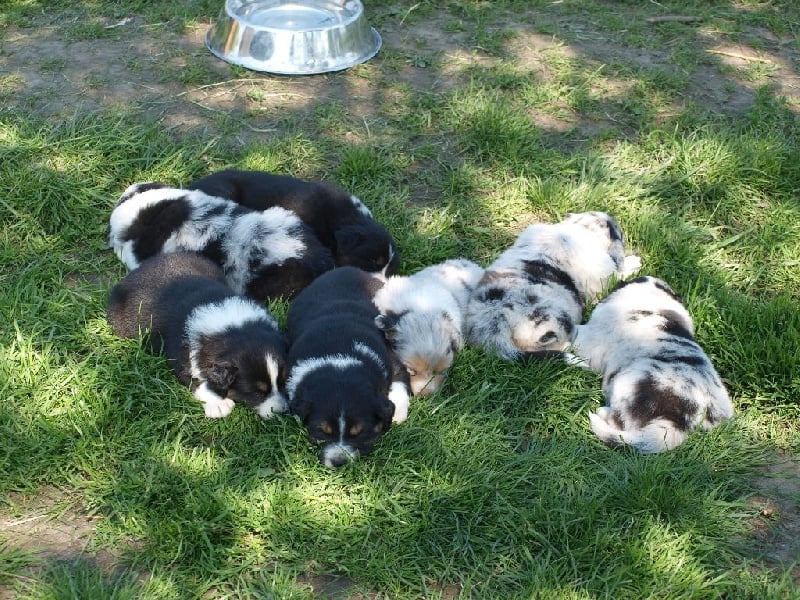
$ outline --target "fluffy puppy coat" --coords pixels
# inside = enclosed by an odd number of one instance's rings
[[[593,300],[613,276],[624,278],[640,268],[641,262],[638,256],[625,256],[622,230],[612,216],[602,212],[575,213],[557,224],[538,223],[525,229],[510,248],[501,254],[485,271],[469,300],[466,312],[466,336],[470,343],[509,359],[563,350],[571,340],[576,325],[581,321],[586,303]]]
[[[734,410],[728,394],[709,358],[693,337],[693,321],[680,299],[666,283],[653,277],[640,277],[621,284],[597,306],[586,324],[578,326],[572,349],[587,367],[602,374],[606,405],[590,415],[591,428],[600,439],[610,445],[628,444],[644,453],[654,453],[676,448],[695,429],[709,430],[723,420],[733,416]]]
[[[338,467],[357,457],[369,454],[377,440],[390,427],[392,420],[398,422],[406,419],[409,399],[407,374],[400,363],[394,359],[374,321],[378,313],[372,302],[373,295],[383,283],[380,278],[356,268],[347,266],[334,269],[317,279],[297,296],[290,306],[287,318],[289,342],[287,391],[291,411],[299,416],[308,430],[310,438],[321,446],[321,460],[327,467]]]
[[[278,206],[292,211],[313,230],[324,245],[332,252],[337,266],[351,265],[370,272],[383,272],[390,276],[397,271],[399,256],[396,243],[384,227],[374,219],[370,210],[356,197],[333,185],[307,181],[266,172],[229,169],[210,174],[191,183],[188,188],[201,190],[209,194],[226,198],[251,209],[262,210]]]
[[[433,393],[441,386],[457,352],[463,347],[464,340],[462,330],[463,316],[470,294],[483,274],[483,268],[468,259],[451,259],[439,264],[427,267],[409,276],[394,276],[387,279],[386,283],[375,295],[374,302],[380,313],[374,322],[383,331],[393,351],[409,372],[412,393],[419,395]]]
[[[122,195],[110,218],[109,243],[121,260],[131,269],[136,268],[141,261],[156,254],[183,250],[201,253],[221,266],[229,283],[236,293],[247,295],[260,301],[282,297],[291,298],[317,276],[334,267],[332,255],[319,241],[311,230],[291,211],[278,207],[263,211],[250,210],[226,199],[212,196],[198,190],[192,191],[169,187],[156,181],[131,185]]]
[[[107,308],[107,318],[115,335],[132,339],[146,332],[148,349],[155,354],[163,353],[179,381],[191,387],[196,398],[202,403],[206,417],[215,418],[227,416],[238,402],[248,406],[265,419],[288,409],[282,389],[285,381],[286,340],[273,317],[253,300],[236,295],[228,285],[219,266],[194,253],[160,254],[144,261],[112,289]]]

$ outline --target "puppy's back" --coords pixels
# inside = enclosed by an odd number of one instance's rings
[[[372,297],[383,284],[380,279],[358,268],[346,266],[337,268],[322,275],[316,279],[297,296],[290,306],[287,317],[287,326],[291,344],[308,331],[312,331],[316,335],[324,337],[326,333],[331,336],[331,340],[315,340],[335,344],[334,338],[352,339],[354,326],[363,326],[368,331],[379,333],[374,324],[374,319],[378,312],[372,302]],[[343,332],[336,321],[347,318],[347,330]]]
[[[202,299],[213,301],[233,294],[220,267],[199,255],[192,253],[171,253],[157,255],[144,261],[140,266],[132,271],[112,289],[107,306],[107,320],[116,336],[128,338],[137,337],[148,329],[156,333],[180,329],[189,311]],[[160,351],[160,340],[153,338],[154,350]]]
[[[340,214],[354,211],[355,207],[346,192],[332,185],[302,180],[289,176],[275,174],[263,171],[253,171],[228,169],[205,176],[189,184],[188,188],[201,190],[208,194],[226,198],[251,209],[262,210],[277,206],[293,211],[304,221],[318,219],[320,210],[333,210]]]

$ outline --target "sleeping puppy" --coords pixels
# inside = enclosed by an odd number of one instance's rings
[[[467,259],[452,259],[439,264],[427,267],[410,276],[396,276],[388,278],[387,282],[375,295],[374,302],[380,313],[375,322],[384,333],[392,350],[408,370],[412,394],[425,395],[435,392],[442,384],[456,354],[464,344],[462,329],[463,316],[470,294],[483,274],[483,268]]]
[[[188,188],[201,190],[209,194],[226,198],[251,209],[262,210],[278,206],[292,211],[313,230],[323,244],[332,252],[337,266],[352,265],[370,272],[383,272],[387,275],[393,275],[397,270],[399,255],[395,241],[381,224],[374,219],[370,210],[356,197],[332,185],[306,181],[261,171],[223,170],[201,178],[191,183]]]
[[[578,327],[572,349],[587,367],[602,374],[606,405],[590,415],[591,428],[608,445],[628,444],[644,453],[654,453],[675,448],[695,429],[709,430],[723,420],[733,416],[734,410],[725,387],[708,357],[693,337],[693,321],[680,299],[666,283],[653,277],[640,277],[621,284],[595,308],[588,322]]]
[[[512,246],[497,258],[486,270],[471,296],[466,311],[466,336],[470,343],[509,359],[563,350],[571,340],[575,327],[581,320],[586,303],[595,299],[612,277],[623,278],[640,269],[641,261],[638,256],[624,256],[623,235],[616,221],[608,214],[601,212],[589,212],[571,215],[557,224],[534,224],[525,229]]]
[[[406,419],[409,401],[408,378],[402,366],[391,354],[381,333],[374,324],[377,311],[372,302],[373,295],[382,284],[381,278],[353,267],[345,266],[326,273],[301,292],[291,304],[287,316],[289,341],[287,394],[291,411],[299,416],[308,430],[310,438],[321,445],[321,460],[327,467],[338,467],[357,457],[369,454],[378,438],[388,430],[392,421],[399,422]]]
[[[157,182],[135,183],[124,192],[110,217],[109,244],[128,268],[136,268],[142,260],[159,253],[168,253],[182,250],[198,252],[220,265],[234,291],[261,301],[280,297],[291,298],[317,276],[334,267],[332,256],[310,229],[291,211],[277,207],[262,212],[248,209],[226,199],[208,195],[203,192],[172,188]]]
[[[191,387],[196,398],[202,403],[206,417],[217,418],[228,416],[237,402],[248,406],[265,419],[288,409],[282,390],[285,380],[286,341],[273,317],[253,300],[238,295],[228,286],[220,267],[198,254],[181,252],[157,255],[144,261],[111,290],[106,315],[114,333],[120,337],[134,338],[146,332],[149,350],[156,354],[163,353],[180,382]]]

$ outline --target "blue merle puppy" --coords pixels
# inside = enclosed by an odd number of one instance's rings
[[[262,210],[278,207],[290,210],[312,229],[324,246],[330,250],[337,266],[354,266],[369,272],[380,272],[388,276],[396,273],[399,262],[398,248],[394,240],[382,224],[375,219],[367,206],[358,198],[331,184],[308,181],[288,176],[259,171],[228,169],[213,173],[190,183],[188,187],[228,199],[251,209]]]
[[[589,415],[592,431],[608,445],[629,445],[644,453],[654,453],[677,448],[694,429],[709,430],[735,413],[727,391],[709,358],[693,337],[694,329],[692,319],[677,295],[664,281],[651,277],[640,277],[620,284],[594,310],[586,324],[578,326],[572,349],[586,367],[602,374],[606,405]]]
[[[624,278],[638,270],[642,264],[639,256],[625,256],[622,230],[614,218],[604,212],[595,211],[570,215],[567,219],[555,224],[537,223],[524,230],[512,246],[489,265],[472,293],[466,309],[465,326],[468,342],[511,360],[524,356],[562,351],[570,342],[577,324],[581,321],[586,303],[594,300],[612,278]]]

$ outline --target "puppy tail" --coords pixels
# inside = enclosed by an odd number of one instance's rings
[[[673,423],[665,419],[655,419],[642,428],[626,430],[621,428],[610,419],[610,411],[606,412],[599,411],[589,415],[591,427],[595,434],[605,443],[611,446],[630,445],[640,452],[647,454],[660,452],[673,449],[680,445],[687,438],[687,433],[675,427]]]

